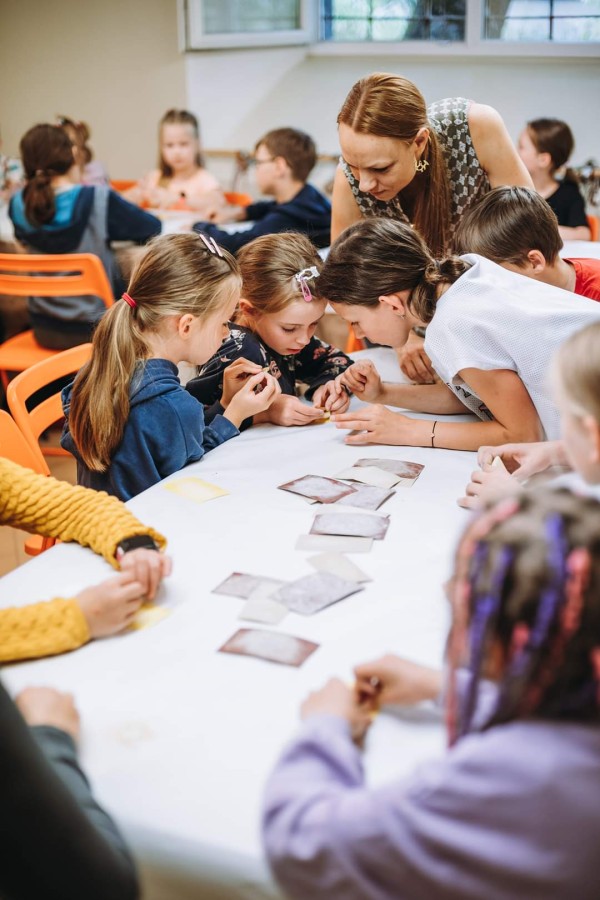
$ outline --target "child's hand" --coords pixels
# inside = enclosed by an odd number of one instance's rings
[[[414,446],[411,433],[414,428],[415,420],[401,414],[392,412],[382,405],[370,405],[356,411],[332,415],[331,420],[335,423],[337,428],[359,432],[355,434],[350,434],[345,439],[345,443],[351,445],[362,445],[371,443]]]
[[[249,376],[258,374],[264,370],[261,366],[242,357],[237,359],[223,370],[223,391],[221,399],[221,405],[226,408],[230,403],[233,398],[243,386],[247,380]]]
[[[371,723],[371,710],[359,702],[357,694],[353,691],[338,678],[329,680],[325,686],[318,691],[311,693],[301,706],[301,716],[303,720],[315,715],[331,715],[340,717],[349,722],[353,741],[360,745]]]
[[[483,446],[479,449],[477,461],[482,468],[487,464],[491,464],[494,458],[499,456],[509,472],[513,474],[517,480],[523,482],[533,475],[539,473],[552,466],[567,466],[568,462],[564,450],[564,444],[561,440],[551,442],[540,442],[507,444],[494,447]]]
[[[346,411],[350,402],[350,398],[346,390],[333,379],[317,389],[313,396],[313,404],[316,408],[332,412],[337,412],[341,413]]]
[[[255,375],[248,377],[226,408],[224,415],[230,421],[239,429],[243,420],[262,412],[270,407],[279,396],[281,391],[278,381],[271,375],[261,370]]]
[[[360,399],[365,402],[374,403],[378,401],[382,392],[382,383],[378,372],[372,361],[365,359],[355,363],[335,379],[338,386],[344,385]]]
[[[323,417],[322,409],[307,405],[298,398],[290,395],[280,395],[270,407],[267,415],[263,420],[275,424],[285,426],[300,426],[309,424],[314,421]]]
[[[125,629],[131,622],[146,596],[144,587],[131,572],[126,571],[97,585],[83,590],[76,598],[88,625],[91,638],[97,638],[115,634]]]
[[[487,501],[497,499],[502,496],[520,490],[520,484],[516,477],[512,475],[503,467],[496,468],[486,463],[481,470],[475,470],[471,475],[471,480],[465,490],[465,496],[458,499],[458,505],[467,509],[474,509],[478,508]]]
[[[159,586],[163,578],[171,574],[172,568],[172,562],[171,558],[155,550],[143,548],[139,548],[127,552],[119,558],[120,571],[129,573],[133,579],[141,585],[145,596],[149,600],[154,600]]]
[[[438,670],[417,664],[394,655],[388,654],[376,660],[355,667],[356,687],[359,702],[373,710],[379,707],[392,704],[411,705],[427,700],[437,699],[442,687],[442,673]]]
[[[80,719],[71,694],[63,693],[51,688],[43,687],[29,687],[20,692],[15,699],[15,703],[24,719],[29,726],[51,726],[67,733],[77,742],[80,729]]]

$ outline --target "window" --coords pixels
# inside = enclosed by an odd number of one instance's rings
[[[487,0],[485,13],[484,38],[514,41],[530,41],[579,42],[600,41],[600,0],[507,0]]]
[[[323,0],[322,33],[324,40],[341,41],[389,41],[426,40],[463,41],[465,36],[466,0],[380,0]]]
[[[307,0],[184,0],[185,50],[237,47],[266,46],[308,43],[311,38],[309,31],[310,8]]]

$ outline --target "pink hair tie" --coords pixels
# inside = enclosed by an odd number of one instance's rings
[[[122,295],[122,299],[130,306],[130,308],[134,309],[138,306],[137,305],[136,301],[127,293],[123,293]]]

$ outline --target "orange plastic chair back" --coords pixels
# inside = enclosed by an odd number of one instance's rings
[[[345,352],[350,355],[355,352],[364,349],[364,344],[362,340],[356,337],[353,328],[349,325],[349,331],[347,340],[345,348]]]
[[[224,194],[226,200],[228,204],[243,207],[247,206],[254,202],[252,196],[246,193],[236,192],[229,192],[225,191]]]
[[[39,390],[57,380],[76,373],[90,359],[92,347],[91,342],[57,353],[52,357],[37,364],[20,373],[9,383],[7,391],[7,401],[14,420],[32,449],[41,452],[39,438],[44,431],[63,418],[60,392],[56,392],[29,411],[26,405],[30,397]]]
[[[136,180],[128,179],[120,179],[115,180],[110,180],[110,188],[117,192],[124,192],[136,186],[138,182]]]
[[[89,294],[100,297],[108,308],[114,301],[112,290],[103,266],[98,257],[92,254],[35,255],[21,254],[0,254],[0,294],[16,296],[77,296]],[[8,384],[8,372],[21,372],[33,365],[55,356],[59,351],[41,347],[36,341],[31,331],[26,331],[7,340],[0,345],[0,379],[6,391]]]
[[[587,216],[588,223],[591,233],[591,241],[600,241],[600,219],[596,216],[589,214]]]

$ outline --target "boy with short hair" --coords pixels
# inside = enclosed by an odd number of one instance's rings
[[[232,207],[214,216],[213,222],[236,221],[251,221],[255,223],[250,229],[232,234],[209,222],[198,222],[193,227],[195,231],[211,236],[220,245],[234,252],[258,236],[285,231],[294,231],[307,234],[318,247],[329,245],[331,210],[330,202],[314,187],[305,182],[315,165],[317,156],[314,142],[310,136],[294,128],[280,128],[267,133],[257,142],[253,159],[256,170],[256,182],[262,194],[272,196],[273,200],[254,203],[246,207]]]
[[[600,259],[586,258],[563,259],[558,255],[563,246],[556,217],[546,201],[534,190],[522,187],[498,187],[488,193],[464,215],[455,234],[454,247],[457,253],[476,253],[510,270],[598,301],[600,300]]]

